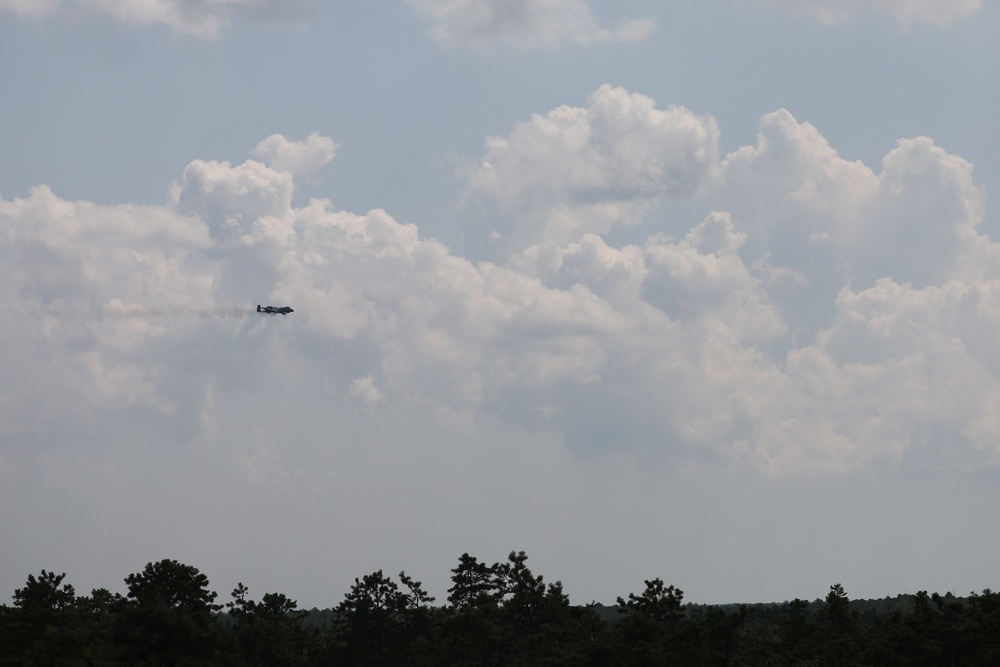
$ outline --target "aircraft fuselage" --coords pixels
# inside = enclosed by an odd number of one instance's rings
[[[280,307],[270,306],[265,306],[257,305],[257,312],[264,314],[279,314],[286,315],[295,311],[291,307],[285,306]]]

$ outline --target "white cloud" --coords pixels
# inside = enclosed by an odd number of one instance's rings
[[[880,175],[861,163],[843,160],[811,124],[797,122],[786,110],[779,110],[762,118],[757,144],[734,151],[723,160],[721,186],[713,197],[715,205],[730,210],[753,236],[765,239],[781,238],[769,260],[800,271],[810,266],[814,278],[819,278],[819,267],[825,265],[823,280],[849,282],[866,286],[883,277],[916,284],[940,283],[962,266],[959,253],[970,251],[980,240],[975,230],[982,220],[984,191],[973,183],[971,165],[960,157],[949,154],[925,137],[898,141],[898,147],[885,156]]]
[[[737,150],[720,162],[720,178],[702,191],[707,202],[726,211],[711,215],[678,243],[655,235],[642,247],[613,248],[591,231],[552,235],[533,213],[551,202],[573,201],[576,192],[590,188],[588,206],[596,208],[620,203],[624,188],[610,185],[592,153],[582,110],[567,109],[518,127],[508,138],[491,140],[483,165],[469,186],[480,206],[501,209],[512,222],[507,234],[524,224],[534,236],[509,258],[507,266],[541,279],[547,286],[590,290],[626,318],[621,328],[602,339],[601,350],[628,350],[627,355],[611,357],[599,372],[604,383],[626,371],[626,386],[641,387],[673,409],[657,426],[677,442],[697,443],[774,474],[818,474],[928,457],[922,443],[946,433],[958,451],[948,454],[957,465],[972,468],[993,463],[998,455],[987,437],[997,402],[997,363],[979,333],[993,329],[993,291],[998,265],[994,246],[976,231],[983,217],[983,190],[973,183],[971,165],[924,138],[902,140],[884,159],[881,175],[859,162],[844,161],[814,127],[781,110],[763,117],[757,144]],[[618,365],[625,357],[637,366],[628,372]],[[558,122],[566,117],[576,132],[564,131]],[[860,303],[879,303],[879,311],[857,308]],[[637,420],[652,404],[627,414]],[[646,164],[641,157],[629,165],[633,171]],[[617,129],[631,127],[619,114]],[[685,386],[683,394],[669,389],[675,383]],[[788,357],[772,356],[775,350],[787,350]],[[925,400],[936,408],[920,411]],[[531,202],[519,209],[509,202]]]
[[[42,355],[47,369],[0,403],[8,427],[25,434],[41,421],[39,406],[68,401],[67,420],[98,422],[113,411],[166,422],[177,432],[226,439],[239,422],[240,406],[268,403],[263,383],[241,400],[223,388],[253,374],[315,396],[308,405],[332,405],[340,419],[376,420],[415,411],[414,424],[466,432],[485,416],[525,429],[557,433],[568,447],[654,450],[679,459],[749,467],[777,476],[820,475],[876,465],[944,464],[924,443],[948,433],[952,466],[971,468],[994,464],[1000,361],[986,335],[1000,319],[1000,251],[976,229],[982,217],[982,198],[967,163],[922,138],[901,141],[884,159],[882,174],[840,157],[815,128],[780,110],[763,118],[757,143],[717,160],[715,123],[674,106],[660,111],[648,98],[603,86],[586,109],[563,108],[516,127],[507,138],[490,140],[483,168],[472,176],[469,199],[486,211],[499,210],[530,233],[503,265],[470,262],[378,209],[361,215],[335,209],[323,199],[295,208],[293,171],[325,161],[331,141],[270,141],[254,151],[272,162],[293,155],[283,171],[250,159],[240,165],[194,159],[184,171],[168,207],[110,207],[62,200],[42,186],[25,199],[0,200],[4,296],[39,314],[1,339],[8,368]],[[716,209],[677,240],[653,233],[643,244],[614,247],[601,236],[608,224],[551,234],[528,201],[578,215],[588,207],[627,206],[666,194],[698,196]],[[275,458],[269,446],[241,456],[251,472],[280,461],[283,470],[308,470],[309,465],[285,455]],[[251,306],[266,299],[296,307],[289,318],[256,318]],[[227,325],[221,316],[244,303],[244,321]],[[799,302],[811,300],[824,308],[800,314]]]
[[[163,362],[148,356],[152,347],[169,342],[214,309],[211,272],[198,256],[211,242],[202,224],[158,207],[100,206],[86,202],[67,202],[56,197],[49,188],[40,185],[26,199],[0,200],[0,250],[4,299],[21,304],[27,319],[2,337],[5,365],[10,369],[25,367],[21,381],[4,389],[3,418],[19,437],[38,429],[42,432],[61,427],[77,418],[93,425],[93,415],[102,411],[150,408],[164,415],[176,414],[177,402],[165,391],[164,380],[171,376]],[[194,317],[178,330],[174,317]],[[122,310],[122,304],[139,306],[138,310]]]
[[[646,279],[643,286],[643,296],[646,301],[659,307],[673,317],[693,324],[706,318],[709,322],[706,328],[717,333],[724,327],[735,340],[745,339],[757,342],[772,340],[785,332],[786,326],[780,313],[764,290],[762,281],[753,275],[740,256],[738,251],[747,237],[737,231],[729,214],[717,213],[710,216],[686,235],[679,243],[666,242],[654,237],[645,248]]]
[[[886,13],[902,23],[922,23],[945,24],[968,18],[980,10],[983,4],[981,0],[765,0],[763,1],[786,6],[794,12],[815,15],[828,22],[843,20],[860,11],[867,10],[874,10]]]
[[[604,84],[591,95],[588,108],[562,106],[517,125],[508,136],[488,138],[485,155],[470,176],[465,201],[473,210],[502,211],[482,221],[482,229],[470,230],[469,240],[486,248],[494,256],[502,257],[540,242],[577,241],[586,233],[604,234],[616,223],[637,222],[643,211],[661,195],[690,196],[707,185],[717,166],[719,134],[715,119],[672,105],[662,110],[648,97]]]
[[[313,132],[305,140],[297,141],[289,140],[281,134],[273,134],[262,141],[251,151],[251,155],[259,159],[272,169],[297,175],[309,174],[328,164],[335,156],[340,144],[329,138]]]
[[[600,42],[644,40],[655,28],[655,21],[649,18],[625,19],[614,29],[604,27],[593,13],[587,0],[406,0],[431,26],[431,37],[444,46],[469,44],[479,48],[491,49],[498,45],[519,49],[553,49],[569,44],[588,44]]]
[[[254,555],[262,572],[286,556],[274,535],[314,540],[293,569],[317,568],[329,534],[361,535],[343,555],[351,577],[371,566],[371,553],[394,553],[435,565],[473,548],[488,558],[522,544],[536,557],[575,563],[563,576],[572,595],[585,595],[588,566],[566,557],[598,531],[608,541],[649,539],[633,566],[654,568],[664,549],[629,507],[664,507],[671,525],[716,525],[685,502],[706,485],[754,494],[734,519],[729,498],[708,509],[739,532],[754,514],[782,517],[774,539],[815,522],[770,496],[777,487],[822,507],[803,487],[843,491],[863,477],[847,473],[909,468],[960,474],[1000,466],[1000,357],[993,335],[1000,320],[1000,247],[978,231],[985,205],[968,163],[924,138],[901,140],[877,171],[839,156],[817,129],[780,110],[763,118],[757,142],[719,159],[714,121],[616,89],[601,88],[587,107],[537,117],[489,144],[493,175],[470,185],[469,203],[511,217],[513,230],[550,222],[525,201],[574,214],[603,206],[639,207],[634,222],[653,229],[645,241],[616,246],[604,223],[565,234],[536,232],[498,264],[469,261],[378,208],[362,214],[336,209],[327,199],[294,205],[294,175],[326,159],[310,142],[276,141],[241,164],[195,159],[183,171],[166,206],[106,206],[62,199],[42,185],[23,198],[0,200],[0,295],[21,311],[0,330],[0,423],[2,500],[53,497],[89,516],[77,531],[127,525],[133,550],[113,555],[124,571],[191,533],[233,523],[235,539],[196,554],[206,571]],[[656,233],[660,221],[640,203],[668,195],[689,196],[711,211],[675,239]],[[289,317],[259,317],[252,305],[265,300],[294,306]],[[701,544],[679,558],[695,572],[705,552]],[[215,499],[219,520],[203,518],[207,499]],[[273,538],[256,548],[249,525]],[[136,527],[133,512],[154,520]]]
[[[957,282],[917,290],[883,278],[873,287],[857,293],[845,288],[837,299],[837,321],[818,336],[815,343],[790,353],[788,361],[804,392],[829,399],[824,421],[838,425],[837,430],[854,451],[855,467],[872,457],[917,461],[930,467],[953,467],[973,469],[1000,461],[995,432],[981,426],[995,423],[996,407],[1000,392],[995,363],[964,342],[962,335],[972,322],[959,323],[955,314],[967,307],[968,287]],[[971,329],[980,331],[989,324],[980,320]]]
[[[205,221],[214,237],[253,240],[254,226],[264,226],[280,244],[289,242],[287,227],[282,230],[282,222],[291,215],[291,199],[294,189],[292,175],[287,172],[277,171],[255,161],[247,161],[235,167],[226,162],[194,160],[185,168],[181,183],[173,186],[172,197],[179,212],[186,215],[196,215]]]
[[[214,37],[234,19],[248,19],[279,23],[300,21],[315,14],[319,7],[317,0],[0,0],[0,10],[8,10],[24,18],[38,18],[64,12],[90,12],[108,15],[122,22],[138,24],[165,24],[174,31],[204,37]]]
[[[993,424],[998,387],[996,361],[976,333],[991,329],[989,305],[998,266],[989,241],[976,231],[983,218],[983,191],[973,183],[971,165],[924,138],[903,140],[884,158],[882,174],[841,158],[814,128],[781,111],[763,117],[757,145],[738,150],[724,158],[719,190],[710,198],[728,209],[755,240],[771,273],[776,269],[808,278],[773,294],[786,314],[810,312],[810,302],[827,302],[832,308],[814,313],[805,323],[812,341],[790,349],[779,381],[789,383],[785,390],[769,393],[781,402],[762,400],[750,451],[767,470],[856,469],[878,459],[898,461],[923,458],[972,468],[997,461],[996,447],[984,435],[988,428],[970,428],[968,424]],[[946,439],[951,447],[947,455],[926,453],[925,443]],[[808,437],[798,430],[810,425]]]

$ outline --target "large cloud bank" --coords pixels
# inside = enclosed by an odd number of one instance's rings
[[[506,245],[493,261],[471,262],[382,211],[342,212],[323,199],[293,207],[294,171],[313,169],[332,158],[336,144],[317,135],[299,143],[271,136],[254,150],[272,165],[194,160],[183,172],[166,207],[104,206],[62,200],[42,185],[23,198],[0,200],[3,297],[29,313],[3,332],[4,365],[26,377],[0,404],[7,435],[27,437],[53,412],[82,433],[116,411],[166,424],[189,437],[218,434],[220,389],[255,365],[324,389],[327,400],[377,421],[381,410],[413,407],[459,429],[486,415],[532,432],[558,432],[572,451],[649,451],[684,461],[743,467],[779,476],[820,475],[883,466],[947,466],[969,471],[998,463],[999,358],[989,336],[1000,319],[998,247],[976,230],[985,211],[970,165],[924,138],[904,139],[885,158],[880,172],[841,158],[816,129],[781,110],[763,117],[757,143],[718,158],[716,122],[621,89],[601,87],[586,108],[561,107],[488,141],[481,168],[471,173],[466,204],[504,213]],[[676,239],[654,232],[641,244],[614,247],[604,237],[616,223],[655,224],[648,201],[694,196],[714,210]],[[294,319],[259,319],[248,312],[261,300],[295,305]]]
[[[750,596],[798,595],[822,573],[839,572],[854,543],[802,538],[814,529],[903,546],[916,555],[900,565],[899,546],[876,553],[867,590],[877,593],[950,566],[917,549],[930,514],[939,538],[988,557],[996,539],[970,516],[940,509],[940,498],[969,509],[990,506],[974,481],[1000,464],[1000,357],[993,339],[1000,320],[1000,248],[980,231],[986,208],[970,164],[923,137],[901,139],[877,168],[843,159],[816,128],[780,109],[761,118],[757,141],[723,156],[715,119],[605,85],[582,106],[561,106],[515,124],[507,135],[490,138],[467,175],[464,203],[471,250],[462,255],[380,210],[351,213],[322,198],[294,204],[296,180],[334,159],[338,144],[328,137],[266,137],[242,164],[196,158],[179,174],[165,206],[108,206],[64,199],[44,185],[0,203],[0,294],[11,309],[0,328],[0,439],[0,518],[19,539],[8,569],[19,577],[39,567],[35,553],[66,555],[53,565],[71,571],[75,560],[108,568],[77,587],[101,586],[164,554],[234,578],[267,590],[285,590],[309,604],[334,604],[356,575],[376,568],[417,570],[440,595],[451,559],[466,550],[491,559],[522,546],[574,595],[621,595],[639,571],[689,584],[696,599],[726,600],[738,582],[754,581]],[[769,544],[767,548],[733,566],[733,544]],[[294,306],[289,317],[257,315],[257,303]],[[607,563],[628,561],[622,572],[607,572]],[[615,241],[622,225],[636,242]],[[829,512],[833,494],[844,514]],[[955,476],[970,482],[942,489]]]

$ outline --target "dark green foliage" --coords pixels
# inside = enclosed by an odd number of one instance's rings
[[[119,614],[117,638],[123,649],[124,663],[134,665],[208,665],[217,663],[216,651],[221,647],[219,627],[213,614],[222,607],[213,603],[218,594],[208,589],[208,578],[194,567],[167,559],[154,563],[148,563],[142,572],[129,575],[125,580],[129,592]]]
[[[66,574],[57,575],[43,570],[38,578],[30,574],[24,588],[14,591],[14,608],[0,607],[0,665],[116,665],[116,648],[113,639],[113,623],[123,601],[120,595],[112,594],[104,589],[95,590],[90,597],[76,597],[73,586],[63,583]]]
[[[6,633],[5,650],[20,657],[19,664],[30,665],[65,665],[84,664],[77,661],[86,640],[81,629],[74,588],[68,584],[61,584],[67,575],[48,572],[43,569],[38,577],[29,574],[25,588],[17,589],[13,595],[14,609],[9,615],[10,622]]]
[[[463,553],[459,559],[459,564],[452,572],[452,578],[453,586],[448,589],[448,601],[453,609],[464,609],[480,606],[492,606],[500,596],[497,586],[495,566],[491,567],[479,562],[476,557]]]
[[[861,640],[857,613],[851,611],[848,597],[840,583],[832,585],[819,615],[821,644],[820,649],[824,664],[839,667],[858,664],[857,659],[860,649]]]
[[[420,583],[400,571],[399,578],[403,588],[380,570],[355,581],[350,590],[336,609],[336,616],[329,635],[328,654],[335,662],[346,664],[385,665],[423,664],[427,661],[435,634],[435,611],[429,605],[434,599],[423,590]]]
[[[568,666],[678,665],[688,667],[745,667],[758,665],[875,666],[1000,666],[1000,595],[987,589],[963,599],[924,592],[879,600],[851,601],[840,584],[831,586],[825,599],[754,605],[685,605],[682,591],[657,579],[646,580],[643,592],[618,598],[616,607],[600,605],[572,606],[559,581],[549,583],[529,569],[524,551],[510,551],[505,561],[490,565],[464,553],[453,571],[447,604],[438,608],[419,582],[401,572],[396,580],[379,570],[356,580],[336,609],[303,611],[283,593],[266,593],[258,602],[250,599],[247,587],[239,583],[223,613],[204,573],[170,559],[148,564],[143,571],[126,577],[127,596],[100,589],[82,597],[59,575],[43,570],[14,592],[12,606],[0,606],[0,666],[234,665],[296,667],[317,665]]]
[[[617,607],[621,618],[616,626],[621,664],[636,665],[660,665],[691,664],[692,658],[690,644],[692,640],[690,624],[684,622],[685,616],[683,609],[683,591],[656,578],[645,582],[645,590],[639,595],[630,593],[627,600],[617,597]]]
[[[695,619],[695,627],[701,631],[696,644],[699,648],[704,664],[717,665],[724,667],[733,664],[740,651],[740,631],[751,612],[744,604],[732,611],[728,611],[719,607],[710,607],[702,617]]]
[[[580,664],[583,654],[580,649],[593,639],[587,624],[596,624],[592,616],[571,608],[560,582],[545,584],[543,576],[533,574],[526,564],[527,556],[523,551],[510,551],[506,562],[488,566],[468,554],[463,554],[452,574],[453,585],[449,590],[449,604],[441,618],[441,633],[444,638],[442,664],[459,665],[497,665]]]
[[[397,584],[380,570],[356,580],[350,591],[337,607],[338,653],[348,664],[385,665],[396,664],[403,647],[403,615],[408,605],[408,598],[400,592]]]
[[[289,667],[307,664],[306,660],[310,652],[308,634],[301,621],[308,613],[298,610],[296,601],[278,593],[266,593],[259,603],[248,599],[248,589],[240,582],[232,593],[233,601],[227,604],[235,638],[234,655],[240,656],[239,664],[257,666]]]

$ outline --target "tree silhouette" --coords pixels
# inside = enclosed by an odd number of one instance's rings
[[[822,640],[822,649],[826,664],[838,666],[853,664],[859,651],[860,640],[857,615],[851,612],[849,599],[842,585],[838,583],[831,586],[824,605],[820,611],[820,629]]]
[[[497,584],[497,566],[488,566],[466,552],[460,556],[458,566],[451,571],[453,585],[448,590],[448,600],[451,606],[455,609],[496,605],[501,594]]]
[[[684,617],[682,609],[683,591],[671,585],[667,587],[661,579],[644,580],[646,588],[640,596],[630,593],[627,600],[617,597],[617,608],[621,618],[617,626],[618,645],[626,664],[642,664],[653,665],[682,664],[687,652],[686,642],[682,632],[681,622]]]
[[[120,616],[120,635],[126,648],[126,661],[135,665],[212,665],[214,652],[219,646],[218,627],[213,614],[223,607],[213,604],[217,594],[208,589],[208,578],[194,567],[167,559],[147,564],[142,572],[129,575],[125,580],[128,588],[126,603]]]
[[[43,569],[38,577],[30,574],[24,587],[16,590],[13,596],[14,607],[5,652],[18,656],[22,664],[49,664],[66,663],[79,653],[86,639],[79,626],[79,619],[75,618],[76,598],[74,589],[71,585],[62,583],[66,575],[47,571]]]
[[[347,660],[354,664],[381,665],[396,664],[404,642],[402,630],[405,612],[410,604],[410,598],[400,591],[397,584],[380,570],[356,580],[336,609],[338,614],[336,622],[339,630],[340,648]]]
[[[244,584],[238,584],[222,615],[206,576],[193,567],[169,559],[153,563],[126,578],[126,596],[100,588],[80,597],[62,574],[41,570],[13,593],[13,606],[0,605],[0,666],[208,666],[417,665],[480,666],[641,665],[726,666],[787,665],[907,667],[967,665],[974,667],[1000,665],[1000,595],[987,589],[964,599],[923,592],[879,600],[851,601],[840,583],[831,586],[825,599],[745,606],[684,604],[683,591],[658,579],[646,580],[643,592],[618,598],[614,608],[598,604],[572,606],[559,581],[551,584],[530,569],[525,551],[510,551],[505,561],[489,565],[466,553],[453,570],[448,602],[438,608],[419,582],[400,571],[397,581],[379,571],[357,579],[336,609],[302,611],[294,600],[280,593],[268,593],[255,602]]]
[[[307,637],[301,621],[308,612],[297,610],[297,602],[279,593],[269,593],[264,595],[259,603],[247,599],[248,589],[239,582],[232,594],[234,600],[226,605],[234,627],[242,664],[281,667],[303,664],[309,652]]]

